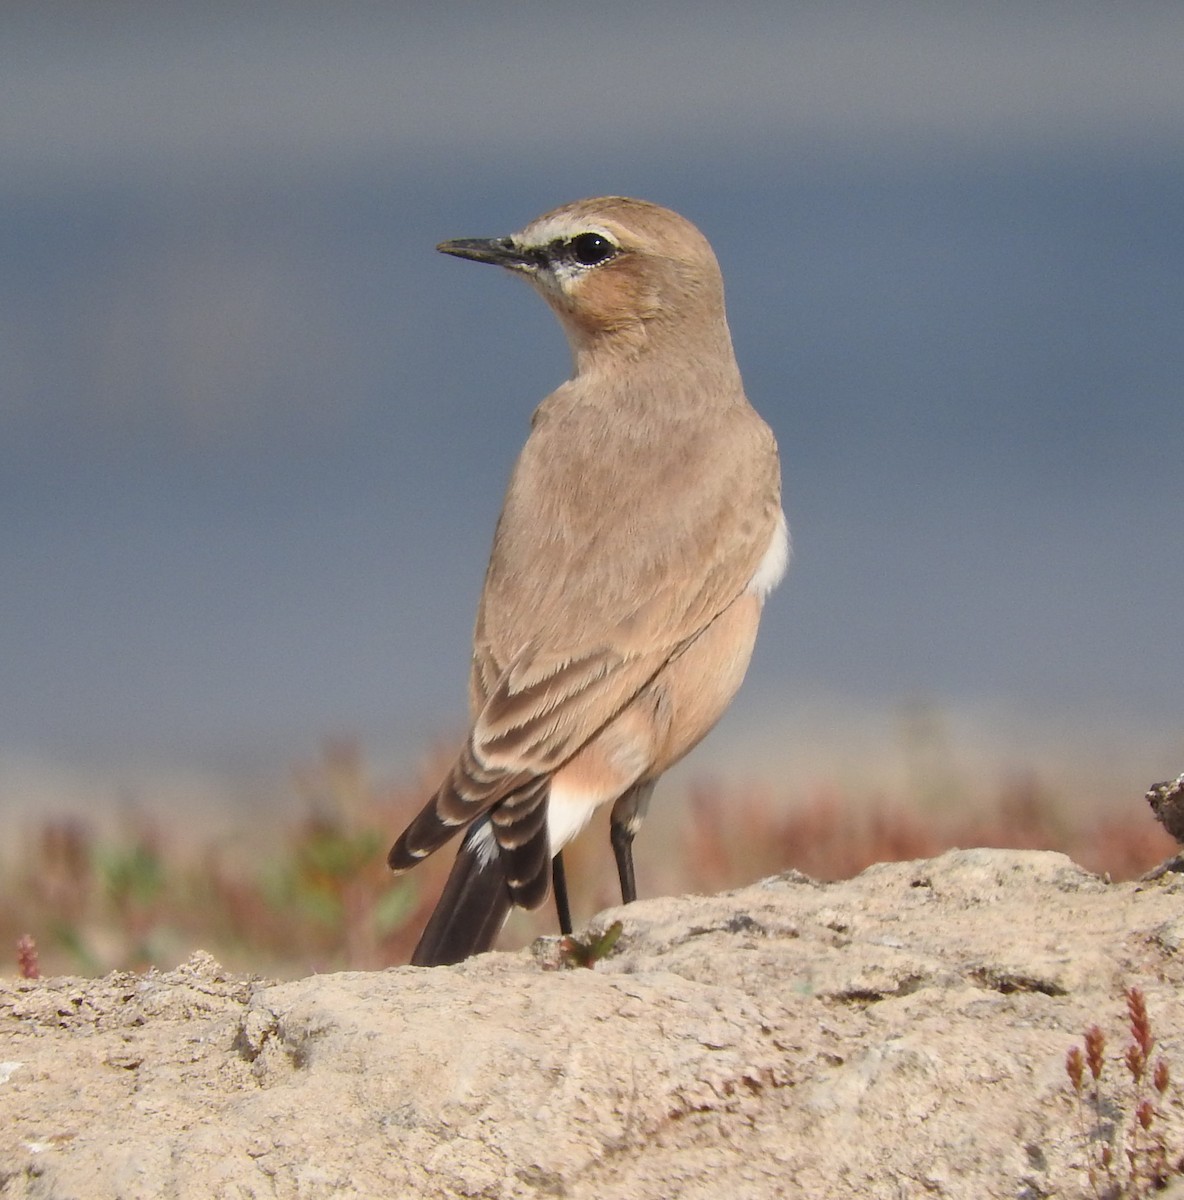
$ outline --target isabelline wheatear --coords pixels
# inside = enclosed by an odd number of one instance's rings
[[[553,877],[561,929],[571,932],[560,852],[599,806],[612,802],[611,833],[624,902],[635,900],[632,845],[657,778],[701,740],[732,700],[748,667],[764,598],[783,576],[789,554],[775,439],[745,397],[726,322],[722,279],[714,254],[699,229],[674,212],[639,200],[607,196],[554,209],[508,238],[451,240],[437,247],[446,254],[499,265],[527,278],[555,311],[573,349],[575,375],[542,402],[512,475],[497,528],[476,621],[470,688],[472,728],[459,758],[436,793],[395,843],[388,860],[395,871],[406,870],[467,828],[450,877],[411,960],[416,965],[449,964],[491,947],[512,905],[533,908],[544,902]]]

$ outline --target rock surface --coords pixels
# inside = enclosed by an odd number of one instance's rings
[[[447,1197],[613,1199],[825,1197],[1070,1197],[1087,1195],[1085,1149],[1064,1067],[1066,1051],[1092,1022],[1106,1030],[1116,1119],[1130,1090],[1119,1060],[1128,1039],[1122,988],[1142,987],[1160,1049],[1184,1079],[1184,878],[1113,886],[1054,853],[968,850],[921,862],[878,865],[852,880],[822,886],[794,873],[721,896],[660,899],[601,914],[594,926],[625,925],[615,953],[591,970],[547,970],[528,952],[486,955],[455,968],[324,975],[281,985],[229,976],[202,953],[172,973],[0,982],[0,1197],[47,1200]],[[1175,1157],[1184,1151],[1184,1110],[1174,1087],[1161,1122]]]

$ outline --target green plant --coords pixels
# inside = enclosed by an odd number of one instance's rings
[[[559,940],[559,953],[561,966],[591,968],[599,961],[607,957],[613,950],[623,931],[622,921],[615,921],[598,937],[590,937],[586,940],[580,940],[568,934]]]

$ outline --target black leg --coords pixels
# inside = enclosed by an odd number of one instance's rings
[[[623,904],[633,903],[637,898],[632,849],[635,833],[628,825],[612,822],[610,832],[610,838],[617,866]]]
[[[632,851],[632,843],[645,817],[656,781],[646,781],[635,785],[615,801],[610,820],[610,838],[617,866],[623,904],[633,903],[637,897]]]
[[[557,916],[561,934],[565,936],[571,935],[573,931],[566,882],[566,876],[561,853],[554,855],[552,863],[552,880]]]

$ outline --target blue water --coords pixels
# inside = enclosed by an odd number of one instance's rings
[[[0,465],[0,747],[74,758],[147,755],[213,763],[253,750],[284,756],[333,729],[414,743],[462,720],[469,630],[501,490],[535,404],[569,369],[564,341],[543,305],[515,280],[434,254],[441,238],[508,232],[548,206],[598,190],[639,194],[678,207],[708,232],[725,270],[734,338],[750,394],[779,437],[795,554],[789,578],[771,602],[751,678],[753,695],[927,696],[1150,715],[1179,710],[1184,663],[1184,402],[1184,160],[1139,148],[936,145],[881,155],[753,138],[703,161],[645,146],[532,153],[529,136],[484,157],[403,161],[382,152],[329,163],[239,164],[225,175],[101,171],[0,180],[0,351],[4,364]]]

